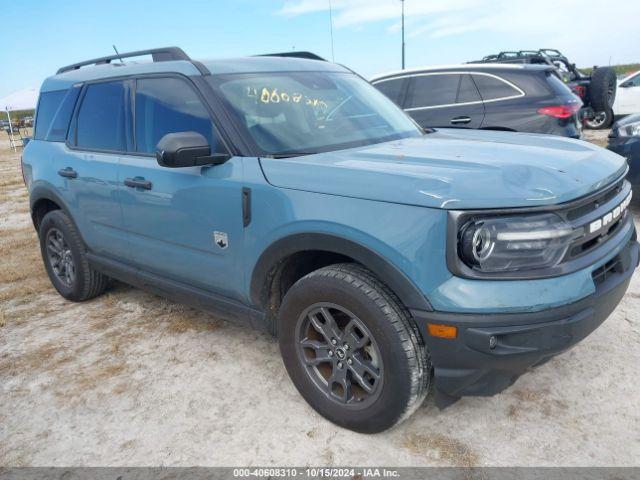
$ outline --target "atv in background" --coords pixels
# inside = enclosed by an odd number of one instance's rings
[[[470,63],[513,63],[546,64],[553,67],[558,75],[577,96],[581,98],[585,107],[584,116],[584,125],[593,129],[602,129],[610,127],[614,117],[612,108],[615,98],[617,82],[615,71],[610,67],[594,67],[593,72],[590,76],[583,73],[560,52],[554,49],[542,49],[536,50],[506,51],[484,57],[480,60],[469,62]]]

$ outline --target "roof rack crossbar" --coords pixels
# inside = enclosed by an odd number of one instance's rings
[[[161,48],[137,51],[107,56],[76,63],[62,67],[57,72],[57,74],[79,69],[85,66],[93,65],[108,64],[115,60],[126,58],[148,55],[151,55],[154,63],[159,62],[177,60],[184,60],[191,61],[190,57],[181,49],[178,47],[168,47],[164,48]]]

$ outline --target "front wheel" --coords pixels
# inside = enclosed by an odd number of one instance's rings
[[[327,419],[345,428],[364,433],[375,433],[388,429],[408,416],[419,406],[427,394],[431,370],[428,353],[420,335],[408,312],[391,291],[367,270],[354,264],[338,264],[317,270],[300,279],[286,294],[278,317],[278,332],[280,347],[285,366],[296,388],[312,407]]]

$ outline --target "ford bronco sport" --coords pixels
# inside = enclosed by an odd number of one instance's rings
[[[110,277],[207,310],[220,317],[271,332],[278,337],[284,364],[298,390],[314,409],[336,424],[361,432],[379,432],[396,424],[417,408],[432,386],[437,405],[444,407],[464,395],[492,395],[510,386],[524,371],[573,346],[605,320],[623,297],[639,259],[633,218],[626,209],[631,197],[624,158],[601,148],[565,138],[493,131],[420,130],[398,107],[352,71],[304,53],[225,60],[197,63],[175,47],[95,59],[63,68],[42,84],[33,140],[25,147],[22,164],[46,270],[57,292],[71,301],[85,301],[106,291]],[[124,63],[124,59],[151,54],[153,63]]]

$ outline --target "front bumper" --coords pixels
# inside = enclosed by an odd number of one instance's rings
[[[504,390],[527,370],[545,362],[554,356],[570,348],[595,330],[614,310],[626,292],[634,271],[639,263],[639,245],[634,234],[626,246],[614,257],[603,266],[593,271],[592,276],[596,288],[593,294],[579,301],[559,307],[531,313],[471,314],[412,311],[430,351],[436,391],[436,403],[441,409],[466,395],[490,396]],[[430,336],[427,331],[427,323],[433,323],[457,326],[458,332],[456,339],[446,339]]]

